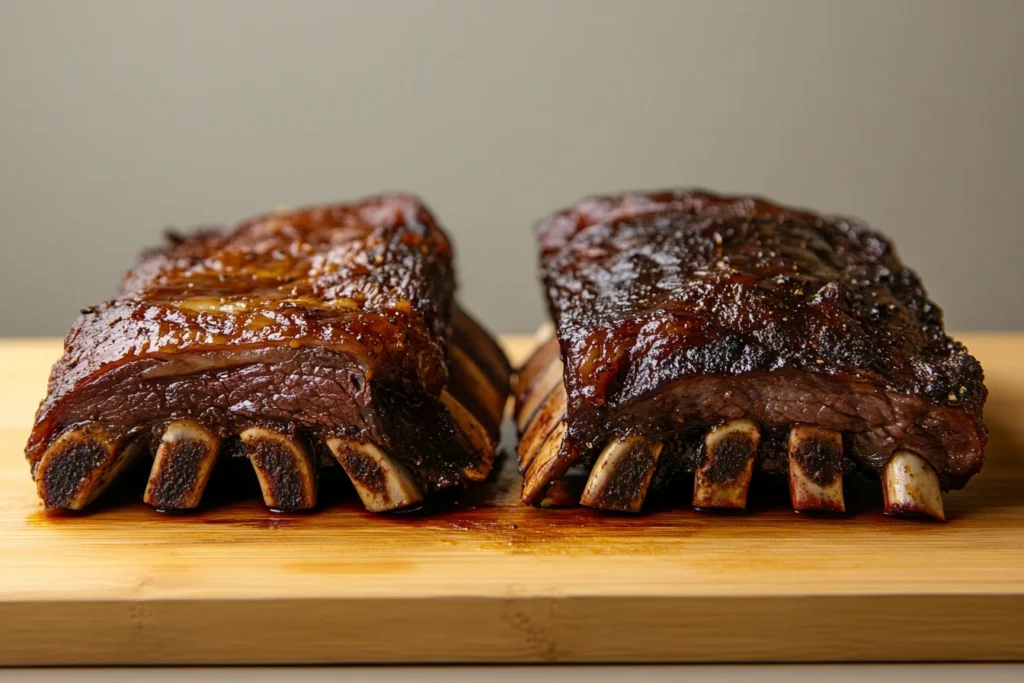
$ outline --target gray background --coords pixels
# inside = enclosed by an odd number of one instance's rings
[[[727,191],[756,191],[784,201],[861,216],[896,239],[905,260],[919,270],[954,328],[1024,329],[1019,203],[1024,187],[1024,1],[705,2],[572,0],[249,1],[0,1],[0,218],[2,246],[0,335],[61,335],[81,306],[104,299],[139,248],[158,240],[163,227],[229,222],[274,207],[345,198],[389,188],[416,190],[433,206],[456,240],[463,300],[492,327],[507,332],[531,330],[542,317],[530,227],[535,218],[591,192],[697,183]]]

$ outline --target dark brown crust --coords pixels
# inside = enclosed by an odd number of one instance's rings
[[[62,434],[82,424],[100,423],[114,440],[147,439],[147,429],[159,440],[159,430],[168,420],[192,418],[220,439],[257,425],[283,431],[299,428],[305,437],[321,440],[334,436],[376,442],[400,459],[412,458],[417,481],[429,489],[461,483],[461,472],[481,459],[461,436],[439,398],[445,386],[465,397],[472,393],[450,374],[449,357],[455,344],[478,363],[481,374],[503,402],[508,390],[510,366],[494,340],[455,304],[451,245],[426,206],[410,195],[384,195],[347,203],[279,212],[243,222],[232,231],[204,231],[185,237],[171,234],[163,247],[146,252],[124,279],[113,300],[84,310],[65,339],[65,352],[54,368],[25,451],[33,470],[48,447]],[[411,428],[419,440],[410,452],[411,436],[397,433],[410,419],[431,421]],[[401,404],[402,418],[381,416],[393,404]],[[497,423],[487,414],[479,418],[496,435]]]
[[[609,431],[643,430],[653,436],[674,429],[711,425],[758,411],[767,378],[808,394],[866,396],[888,408],[887,418],[833,419],[822,427],[864,433],[851,436],[858,464],[877,473],[893,449],[908,448],[930,461],[946,487],[960,487],[981,468],[987,433],[981,418],[986,394],[981,367],[962,345],[945,335],[940,309],[928,299],[916,274],[902,265],[888,240],[856,221],[783,207],[759,198],[720,196],[699,189],[593,197],[537,223],[542,274],[565,368],[568,432],[560,457],[563,469],[598,446]],[[663,401],[670,393],[690,397],[714,388],[718,409],[705,402]],[[885,434],[885,420],[900,421],[896,435]],[[733,405],[722,395],[739,396]],[[787,425],[764,421],[767,428]]]
[[[231,233],[201,232],[187,238],[172,237],[163,248],[146,252],[138,265],[126,275],[115,300],[84,310],[65,340],[65,352],[52,372],[48,394],[40,408],[26,454],[34,461],[60,429],[64,403],[92,381],[128,362],[146,359],[163,360],[182,355],[214,351],[312,346],[336,350],[357,358],[380,381],[401,383],[435,395],[446,382],[445,354],[454,286],[449,243],[424,205],[409,196],[383,196],[356,202],[275,214],[244,222]]]

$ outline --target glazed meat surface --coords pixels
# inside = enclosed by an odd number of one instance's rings
[[[533,462],[527,473],[526,500],[539,501],[547,484],[563,475],[569,466],[594,459],[613,434],[619,440],[635,434],[662,444],[688,431],[694,434],[740,419],[752,420],[761,434],[756,463],[764,470],[787,470],[786,437],[774,432],[802,424],[841,433],[843,455],[832,468],[844,472],[854,467],[880,475],[894,453],[911,452],[930,464],[944,488],[959,488],[981,468],[986,436],[981,414],[986,395],[981,367],[963,346],[945,335],[940,309],[928,299],[916,274],[902,265],[888,240],[856,221],[785,208],[757,198],[719,196],[701,190],[595,197],[541,221],[537,228],[543,277],[563,371],[564,435],[556,454]],[[680,447],[677,458],[691,470],[700,469],[703,443]],[[543,436],[535,433],[521,449],[529,455],[539,450]],[[530,370],[519,384],[520,409],[530,393]],[[521,415],[520,424],[526,434],[531,415]],[[542,362],[534,361],[536,376],[542,378]]]
[[[375,485],[381,510],[416,502],[423,492],[485,477],[490,467],[500,414],[508,382],[508,366],[494,341],[454,304],[455,285],[449,241],[424,205],[410,196],[390,195],[350,203],[279,212],[244,222],[230,232],[206,231],[187,237],[172,235],[164,247],[147,252],[124,279],[113,301],[84,310],[65,340],[65,353],[55,366],[26,451],[45,502],[52,507],[78,507],[99,491],[83,492],[76,477],[87,479],[89,443],[102,443],[96,455],[110,468],[132,444],[157,453],[170,428],[184,425],[192,441],[212,449],[254,454],[268,438],[280,447],[275,461],[294,459],[310,479],[328,449],[341,464]],[[164,466],[163,478],[186,479],[166,486],[194,493],[201,484],[183,456],[173,472]],[[316,481],[303,481],[304,500],[272,501],[263,489],[268,503],[280,507],[311,507]],[[408,499],[380,492],[401,478]],[[192,507],[150,491],[161,507]],[[79,450],[58,447],[68,433]]]

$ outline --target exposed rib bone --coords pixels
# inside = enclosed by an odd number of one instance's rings
[[[542,499],[549,484],[560,475],[558,457],[567,428],[566,421],[561,421],[549,434],[528,467],[524,476],[523,501],[529,504],[536,504]]]
[[[451,395],[448,391],[444,390],[441,395],[441,399],[458,426],[480,458],[475,466],[463,470],[463,474],[469,481],[481,481],[487,478],[493,465],[497,444],[488,431],[472,413]]]
[[[263,427],[251,427],[239,435],[245,451],[257,475],[265,503],[271,509],[285,511],[308,509],[315,507],[317,498],[316,485],[316,466],[310,454],[297,438]]]
[[[498,425],[504,412],[507,393],[507,387],[496,387],[488,376],[473,360],[467,353],[455,346],[451,351],[451,379],[449,388],[462,400],[465,406],[483,413],[478,417],[483,419],[489,424]]]
[[[745,509],[754,462],[760,442],[760,430],[752,420],[738,419],[725,423],[705,434],[703,446],[703,456],[695,475],[692,505],[699,509],[708,508]]]
[[[502,393],[508,393],[511,368],[501,348],[490,334],[474,319],[465,312],[460,306],[456,305],[453,311],[452,325],[453,333],[453,344],[461,348],[469,354]]]
[[[554,361],[559,359],[559,348],[557,340],[553,338],[547,342],[537,347],[523,365],[518,369],[515,384],[515,393],[517,400],[515,412],[517,416],[530,388],[543,373]]]
[[[144,497],[146,503],[159,509],[176,510],[195,508],[199,505],[217,457],[220,439],[192,419],[171,421],[162,436],[152,466]]]
[[[520,403],[516,418],[519,431],[523,433],[537,412],[540,405],[562,381],[563,375],[563,365],[560,360],[556,359],[538,376],[527,390]]]
[[[635,435],[622,438],[613,438],[600,454],[591,472],[580,502],[584,505],[601,509],[634,512],[641,509],[663,445],[644,437]]]
[[[327,442],[328,447],[351,480],[367,510],[374,512],[383,512],[411,506],[422,501],[423,495],[410,474],[400,462],[389,456],[381,449],[372,444],[334,438],[329,438]]]
[[[806,425],[798,425],[791,429],[788,442],[789,482],[792,506],[797,511],[845,512],[843,489],[843,457],[842,434],[837,431]]]
[[[904,451],[899,451],[893,454],[883,471],[884,510],[887,515],[920,515],[929,516],[939,520],[945,520],[940,482],[937,474],[928,462],[916,454]]]
[[[52,443],[40,459],[35,471],[38,494],[48,509],[81,510],[101,495],[106,488],[120,475],[143,449],[138,441],[126,445],[119,439],[113,438],[99,425],[93,424],[64,433]]]
[[[518,447],[518,452],[520,459],[520,466],[524,469],[528,468],[547,437],[559,422],[565,417],[567,400],[566,392],[563,385],[559,383],[540,407],[520,440]]]

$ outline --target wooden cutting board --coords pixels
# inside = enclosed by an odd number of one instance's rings
[[[306,515],[274,515],[252,501],[217,501],[197,515],[162,515],[137,502],[142,485],[91,515],[51,518],[40,510],[21,450],[59,343],[53,340],[0,342],[0,664],[125,664],[379,662],[974,660],[1024,659],[1024,334],[962,336],[986,369],[991,394],[986,417],[992,434],[985,470],[965,490],[946,496],[947,524],[883,518],[877,486],[865,481],[848,489],[852,513],[841,519],[797,516],[787,508],[784,488],[758,481],[750,515],[707,515],[684,507],[633,517],[574,510],[534,510],[518,504],[519,478],[510,459],[484,491],[440,505],[433,515],[373,516],[364,512],[339,482],[321,511]],[[508,338],[509,353],[520,360],[529,347],[529,338]]]

